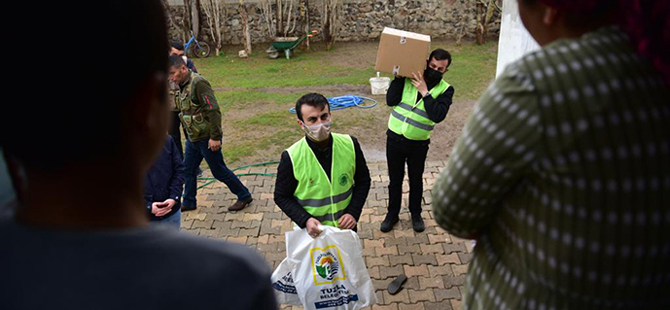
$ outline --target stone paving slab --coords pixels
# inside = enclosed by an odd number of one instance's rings
[[[368,163],[372,180],[371,189],[358,224],[358,232],[363,248],[363,255],[377,294],[378,304],[365,309],[380,310],[428,309],[456,310],[461,309],[461,300],[467,267],[472,255],[471,242],[454,237],[437,226],[431,211],[431,190],[436,178],[445,165],[443,161],[427,162],[424,174],[423,217],[427,228],[423,233],[417,233],[412,230],[408,208],[408,185],[406,179],[403,188],[403,202],[399,222],[390,233],[381,233],[379,227],[385,215],[388,201],[388,176],[386,163]],[[214,182],[198,191],[198,210],[182,213],[182,230],[199,235],[244,244],[256,250],[264,257],[271,268],[275,269],[286,256],[284,233],[292,230],[292,223],[274,203],[273,198],[275,178],[267,176],[241,176],[241,180],[251,191],[254,201],[249,207],[237,212],[229,212],[226,208],[234,203],[235,197],[222,182]],[[406,274],[408,278],[403,290],[391,296],[386,290],[387,285],[400,273]],[[235,173],[276,173],[276,165],[261,167],[253,167],[239,170]],[[303,309],[295,306],[281,306],[280,309]],[[204,177],[212,177],[207,170]]]

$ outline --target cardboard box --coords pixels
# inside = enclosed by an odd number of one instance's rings
[[[431,41],[430,36],[421,34],[404,31],[386,27],[381,34],[380,41],[375,68],[376,71],[381,72],[395,74],[399,76],[410,77],[412,72],[423,72],[426,67],[426,60],[429,55]]]

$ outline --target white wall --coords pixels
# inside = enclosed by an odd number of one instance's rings
[[[539,46],[526,30],[519,16],[518,9],[517,0],[503,0],[503,11],[500,36],[499,41],[496,77],[500,74],[508,64],[520,58],[527,53],[539,49]]]

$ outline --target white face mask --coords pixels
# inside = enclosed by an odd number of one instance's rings
[[[187,56],[183,55],[184,56],[181,56],[184,61],[185,65],[186,64],[188,63],[188,59]]]
[[[312,141],[317,142],[321,142],[326,140],[330,136],[331,130],[331,122],[329,121],[327,122],[322,122],[322,123],[310,126],[306,125],[303,121],[304,130],[307,135]]]

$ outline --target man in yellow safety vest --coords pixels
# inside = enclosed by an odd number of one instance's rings
[[[306,228],[311,237],[316,237],[321,232],[317,225],[324,225],[355,230],[369,191],[371,180],[364,156],[356,138],[343,134],[331,133],[331,116],[329,102],[323,95],[312,93],[303,96],[296,102],[296,111],[298,123],[306,135],[282,153],[277,175],[274,196],[275,202],[286,215],[301,228]]]
[[[427,60],[427,67],[424,72],[413,73],[411,78],[398,77],[393,80],[387,92],[387,105],[394,107],[389,118],[387,134],[387,147],[386,151],[389,176],[389,193],[388,212],[379,229],[383,232],[391,231],[399,219],[405,166],[407,162],[409,181],[409,209],[411,214],[413,229],[417,232],[422,232],[425,228],[421,213],[422,209],[421,204],[423,189],[422,176],[429,147],[431,133],[436,124],[444,120],[451,104],[455,89],[443,80],[443,75],[451,63],[451,54],[444,49],[435,49]]]

